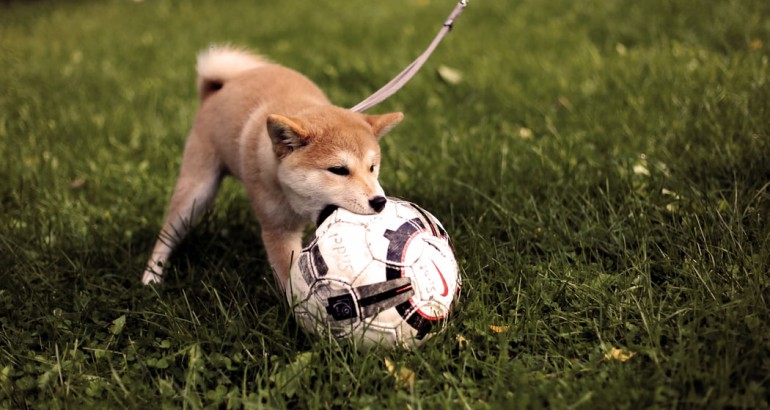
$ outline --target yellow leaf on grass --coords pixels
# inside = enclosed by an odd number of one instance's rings
[[[395,379],[398,386],[413,388],[414,383],[415,379],[415,373],[410,369],[403,366],[396,367],[396,366],[390,359],[386,358],[384,359],[387,370]]]
[[[661,193],[664,195],[666,195],[678,200],[680,199],[680,195],[673,191],[669,190],[665,188],[662,188]]]
[[[650,173],[646,165],[642,164],[637,164],[633,166],[633,170],[634,174],[639,175],[650,176]]]
[[[457,84],[461,82],[463,77],[462,73],[458,70],[447,66],[441,65],[437,70],[439,77],[447,83],[453,85]]]
[[[610,352],[606,353],[604,357],[605,360],[616,360],[621,362],[625,362],[627,361],[636,355],[636,353],[613,347]]]
[[[489,328],[496,333],[500,333],[504,332],[508,330],[510,326],[505,325],[501,326],[494,325],[490,325]]]
[[[468,341],[465,337],[459,334],[455,336],[458,343],[458,347],[461,349],[468,345],[469,342]]]

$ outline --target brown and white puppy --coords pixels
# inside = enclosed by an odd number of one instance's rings
[[[200,53],[197,63],[197,89],[202,102],[185,146],[181,169],[164,224],[142,277],[143,284],[161,283],[165,263],[190,226],[212,201],[224,176],[232,175],[243,183],[261,228],[262,237],[271,267],[280,286],[285,287],[294,255],[299,255],[304,228],[328,206],[338,206],[358,214],[375,214],[384,208],[386,200],[378,179],[380,160],[379,139],[403,119],[403,114],[365,115],[332,105],[322,91],[311,81],[300,73],[273,63],[259,56],[231,47],[217,46]]]

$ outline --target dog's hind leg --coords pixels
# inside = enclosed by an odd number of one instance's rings
[[[175,248],[187,233],[191,225],[197,218],[209,205],[218,191],[224,172],[221,159],[217,156],[214,148],[210,146],[206,140],[191,133],[185,148],[179,177],[174,191],[172,195],[166,218],[149,260],[142,275],[142,284],[161,283],[164,270],[164,265]]]

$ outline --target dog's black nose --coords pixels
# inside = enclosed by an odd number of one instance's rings
[[[369,199],[369,204],[372,209],[376,212],[381,212],[384,208],[386,204],[387,200],[385,197],[381,196],[377,196],[370,200]]]

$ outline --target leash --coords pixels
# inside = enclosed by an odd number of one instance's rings
[[[389,82],[367,98],[350,109],[354,112],[363,112],[378,104],[391,96],[404,86],[417,73],[433,52],[441,41],[452,28],[455,20],[467,5],[469,0],[460,0],[444,23],[442,28],[424,52],[401,72]]]

